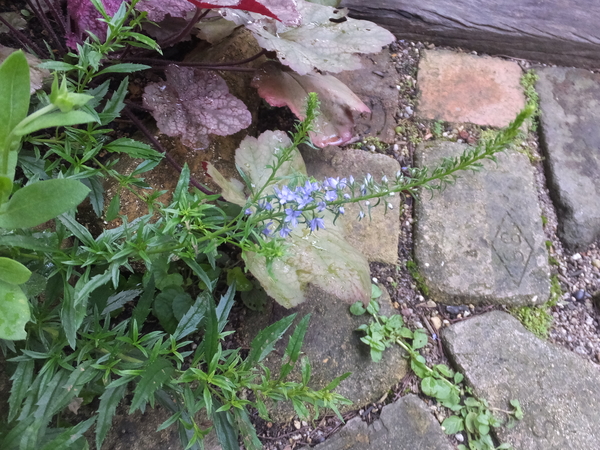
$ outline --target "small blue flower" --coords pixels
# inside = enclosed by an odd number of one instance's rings
[[[338,196],[337,192],[333,190],[328,190],[325,194],[325,196],[324,197],[327,202],[332,202],[336,200],[337,200]]]
[[[285,208],[286,217],[284,218],[284,222],[289,222],[292,227],[296,227],[298,225],[298,221],[297,218],[301,216],[301,211],[296,211],[290,208]]]
[[[336,190],[339,183],[340,181],[338,176],[338,178],[334,178],[330,177],[331,178],[326,178],[324,182],[323,183],[323,187],[327,189]]]
[[[249,208],[245,210],[245,214],[247,215],[251,215],[252,214],[252,210]]]
[[[345,212],[345,208],[342,206],[340,206],[338,210],[341,215],[342,213],[342,216]]]
[[[272,231],[271,232],[270,228],[274,222],[271,221],[267,223],[265,227],[262,231],[262,235],[263,233],[266,237],[267,236],[271,235]]]
[[[317,211],[320,212],[321,212],[326,209],[326,203],[322,201],[317,203]]]
[[[297,197],[296,200],[298,205],[298,209],[302,209],[314,201],[314,200],[311,196],[305,195],[301,197]]]
[[[258,202],[258,207],[259,209],[269,211],[273,209],[273,207],[270,203],[265,200],[262,200]]]
[[[273,188],[281,204],[284,204],[288,202],[296,201],[297,197],[295,193],[290,190],[288,186],[284,186],[280,191],[277,187]]]
[[[284,227],[280,230],[280,232],[279,233],[282,238],[284,238],[288,237],[292,230],[290,228]]]
[[[325,219],[317,217],[311,220],[310,219],[309,226],[310,230],[313,232],[320,229],[325,229],[325,225],[324,220]]]

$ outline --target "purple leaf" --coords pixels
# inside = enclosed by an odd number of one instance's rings
[[[67,0],[67,10],[71,19],[73,20],[73,29],[71,33],[66,36],[67,45],[75,50],[77,43],[82,43],[85,38],[88,31],[97,36],[101,40],[106,39],[107,24],[99,20],[103,17],[95,8],[90,0]],[[102,0],[106,13],[110,16],[114,15],[124,0]]]
[[[166,68],[167,81],[160,83],[152,83],[146,86],[143,98],[144,105],[151,110],[160,131],[168,136],[181,137],[183,144],[194,149],[202,149],[208,145],[208,134],[215,134],[223,136],[230,135],[248,127],[251,123],[251,114],[242,101],[230,94],[226,82],[213,72],[186,67],[171,65]]]
[[[167,14],[174,18],[176,17],[185,18],[188,12],[194,11],[197,8],[187,0],[142,0],[134,7],[139,11],[144,11],[148,13],[147,18],[152,21],[157,22],[162,22]]]
[[[311,132],[311,139],[316,146],[323,147],[330,145],[341,145],[352,140],[354,123],[353,113],[370,112],[369,108],[342,82],[330,75],[324,75],[313,73],[302,75],[292,72],[283,71],[279,65],[269,61],[263,65],[253,80],[252,86],[258,89],[258,94],[273,106],[288,106],[298,118],[303,119],[305,103],[309,92],[317,92],[320,102],[320,114],[317,118],[314,125],[315,132]]]

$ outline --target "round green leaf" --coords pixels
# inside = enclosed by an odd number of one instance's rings
[[[26,283],[29,279],[31,275],[31,271],[26,267],[20,263],[12,259],[4,257],[0,257],[0,280],[12,284],[21,284]]]
[[[455,434],[463,430],[464,426],[463,419],[457,416],[453,415],[445,419],[442,424],[444,428],[446,434]]]
[[[353,304],[350,308],[351,315],[352,314],[358,316],[363,314],[367,311],[366,310],[362,302],[358,301]]]
[[[17,340],[25,339],[27,335],[24,329],[25,325],[30,319],[30,312],[28,300],[19,286],[5,282],[0,279],[0,339]]]

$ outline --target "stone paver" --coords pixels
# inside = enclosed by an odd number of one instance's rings
[[[449,450],[453,448],[449,443],[439,424],[428,409],[427,405],[415,395],[410,394],[383,408],[380,419],[369,425],[358,417],[350,420],[341,431],[322,444],[315,446],[314,450]],[[309,447],[305,447],[300,450],[309,450]]]
[[[600,422],[600,372],[595,365],[571,352],[541,340],[528,331],[514,318],[506,313],[496,311],[453,325],[444,331],[442,337],[450,356],[475,390],[476,394],[488,400],[491,406],[502,409],[509,408],[510,399],[518,399],[524,411],[524,418],[512,429],[500,428],[497,433],[500,440],[512,444],[516,450],[595,450],[600,448],[600,434],[597,427]]]
[[[546,156],[545,163],[550,191],[558,211],[560,237],[569,248],[578,250],[588,245],[600,237],[600,74],[594,74],[586,70],[556,67],[537,69],[539,79],[536,88],[540,96],[541,118],[541,140]]]
[[[347,85],[371,110],[371,114],[363,114],[355,118],[355,132],[361,136],[377,137],[385,142],[393,143],[395,136],[395,128],[397,124],[395,114],[398,108],[398,92],[396,87],[399,83],[399,76],[391,57],[389,49],[385,49],[376,55],[361,55],[362,68],[354,71],[344,71],[334,76]]]
[[[293,313],[297,313],[296,323],[307,314],[312,314],[302,349],[304,355],[309,358],[312,368],[311,386],[318,388],[324,387],[334,378],[348,372],[353,374],[342,382],[335,391],[350,399],[354,404],[341,407],[342,412],[350,411],[378,400],[405,376],[408,370],[403,351],[397,346],[387,349],[382,362],[376,364],[371,361],[369,348],[360,341],[361,334],[355,330],[368,319],[364,316],[357,317],[350,314],[349,305],[311,285],[306,293],[307,301],[292,309],[286,309],[274,303],[264,312],[252,314],[245,319],[246,329],[241,331],[245,341],[249,341],[257,332],[273,322]],[[274,352],[264,362],[273,371],[277,371],[281,364],[288,338],[294,326],[293,325],[284,338],[279,341]],[[288,421],[294,414],[292,408],[281,404],[272,410],[272,418],[278,421]],[[389,315],[395,313],[388,292],[382,287],[383,297],[379,300],[382,314]]]
[[[540,213],[531,166],[526,156],[515,151],[498,155],[498,164],[486,160],[480,172],[464,172],[456,182],[441,192],[423,192],[415,207],[416,224],[415,228],[414,251],[419,270],[424,277],[432,298],[437,301],[449,304],[496,304],[513,305],[542,303],[549,297],[549,270]],[[456,157],[466,149],[466,145],[447,142],[420,145],[415,154],[416,166],[433,168],[444,157]]]
[[[521,68],[515,63],[494,58],[477,56],[443,50],[428,50],[423,52],[419,65],[417,84],[420,94],[417,110],[417,115],[422,118],[452,122],[464,122],[497,127],[507,126],[525,106],[525,101],[522,87],[520,86]]]
[[[368,260],[390,264],[396,264],[398,257],[398,248],[400,225],[400,199],[398,195],[385,200],[394,207],[386,213],[383,207],[372,208],[370,221],[368,218],[358,221],[357,217],[361,209],[357,204],[346,205],[346,214],[339,218],[345,228],[347,241],[364,255]],[[351,149],[341,150],[337,147],[329,147],[322,149],[312,149],[305,146],[302,151],[308,174],[319,180],[329,177],[347,177],[352,174],[356,179],[361,179],[369,173],[379,182],[384,174],[390,179],[394,179],[396,172],[401,169],[399,163],[389,156]]]

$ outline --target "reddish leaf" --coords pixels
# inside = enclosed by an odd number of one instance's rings
[[[297,8],[297,4],[295,0],[212,0],[207,2],[196,0],[187,0],[201,8],[227,8],[244,10],[249,12],[256,13],[278,20],[288,25],[298,25],[300,22],[300,15]]]
[[[303,75],[281,70],[281,66],[276,63],[268,62],[262,66],[252,82],[252,86],[258,89],[258,94],[273,106],[288,106],[298,118],[303,119],[304,115],[303,109],[309,92],[317,92],[320,102],[320,113],[314,124],[315,132],[311,134],[311,140],[317,147],[324,147],[328,145],[341,145],[352,140],[354,123],[353,113],[371,112],[368,107],[343,83],[333,76],[314,73]]]
[[[88,31],[99,37],[102,40],[106,38],[107,25],[103,22],[99,20],[102,16],[95,8],[90,0],[67,0],[67,10],[74,24],[72,32],[66,36],[68,46],[75,49],[77,43],[81,43],[86,37],[86,32]],[[110,16],[114,15],[124,0],[102,0],[106,13]]]
[[[188,12],[193,11],[196,9],[189,1],[185,0],[144,0],[137,3],[135,7],[138,11],[144,11],[148,13],[147,18],[152,21],[157,22],[162,22],[167,14],[174,18],[176,17],[185,18]]]
[[[223,136],[229,135],[248,127],[251,123],[251,115],[244,103],[229,93],[226,82],[213,72],[186,67],[171,65],[166,69],[167,82],[153,83],[146,86],[143,97],[144,105],[152,110],[159,129],[163,133],[171,137],[180,136],[183,144],[194,149],[200,149],[208,146],[208,134],[215,134]]]

